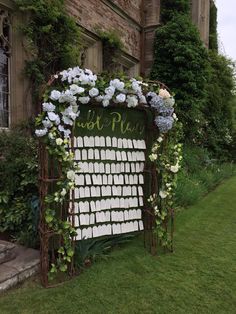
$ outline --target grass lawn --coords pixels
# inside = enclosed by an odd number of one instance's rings
[[[175,240],[175,253],[154,257],[148,254],[143,247],[142,238],[138,238],[121,248],[114,250],[107,261],[100,261],[84,272],[78,277],[60,287],[52,289],[44,289],[36,282],[32,280],[24,284],[21,288],[7,292],[0,297],[0,314],[10,313],[15,314],[21,313],[106,313],[183,313],[188,314],[195,313],[236,314],[236,176],[224,182],[224,183],[194,206],[178,213],[177,218]]]

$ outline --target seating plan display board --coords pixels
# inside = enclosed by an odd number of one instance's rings
[[[77,230],[77,235],[76,240],[100,237],[100,236],[115,235],[143,230],[142,212],[144,205],[144,190],[145,174],[144,172],[148,147],[146,144],[146,116],[144,112],[132,109],[105,108],[86,106],[82,106],[80,116],[77,122],[74,135],[75,161],[79,166],[81,170],[76,175],[74,195],[75,201],[74,206],[75,220],[75,227]]]

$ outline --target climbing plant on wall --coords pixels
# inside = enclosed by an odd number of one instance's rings
[[[31,83],[35,102],[37,103],[40,90],[40,87],[47,82],[51,74],[64,68],[78,64],[80,40],[79,29],[74,19],[70,16],[67,13],[64,0],[16,0],[18,11],[25,15],[25,19],[24,24],[20,25],[20,27],[26,39],[27,50],[28,50],[30,56],[28,60],[26,61],[25,72]]]

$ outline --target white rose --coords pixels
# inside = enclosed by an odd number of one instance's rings
[[[57,138],[56,140],[56,144],[59,146],[61,146],[63,144],[63,140],[61,138]]]
[[[111,97],[114,95],[115,91],[115,87],[114,86],[110,86],[105,89],[105,93]]]
[[[73,85],[70,85],[70,91],[71,91],[73,95],[78,94],[80,94],[84,92],[85,90],[85,89],[75,84],[71,84]]]
[[[79,96],[78,101],[83,104],[88,104],[90,100],[90,97],[86,96],[88,97],[80,97]]]
[[[138,100],[136,96],[129,96],[128,94],[127,99],[127,105],[129,108],[134,107],[136,107],[138,104]]]
[[[100,91],[96,88],[93,88],[89,90],[89,93],[90,97],[94,97],[98,96],[99,92]]]
[[[74,181],[75,179],[75,172],[73,170],[69,170],[67,173],[67,179],[71,181]]]
[[[98,102],[102,102],[104,98],[104,96],[100,95],[98,96],[94,99]]]
[[[163,99],[167,98],[170,98],[171,96],[169,92],[165,89],[160,89],[159,92],[159,97],[160,95]]]
[[[167,197],[168,193],[165,191],[160,190],[159,195],[162,199],[165,199]]]
[[[125,102],[126,98],[126,95],[121,93],[116,96],[116,100],[118,103],[122,103]]]
[[[63,188],[61,192],[61,196],[65,197],[63,196],[65,196],[67,192],[65,188]]]
[[[43,111],[50,112],[54,111],[56,107],[55,108],[55,104],[54,106],[51,102],[47,103],[43,103],[43,105],[42,103]]]
[[[54,91],[51,91],[51,93],[49,97],[50,97],[50,99],[54,100],[58,100],[61,95],[61,92],[56,90],[52,90]]]
[[[177,173],[179,170],[179,165],[177,164],[175,165],[170,167],[170,171],[174,173]]]
[[[109,102],[110,103],[108,99],[104,99],[102,102],[104,108],[105,107],[109,106]]]
[[[45,127],[44,129],[39,129],[35,131],[35,133],[37,137],[42,137],[46,135],[48,131]]]

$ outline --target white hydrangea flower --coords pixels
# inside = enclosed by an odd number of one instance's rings
[[[76,102],[76,98],[72,93],[70,90],[66,90],[65,92],[60,95],[62,96],[60,96],[58,101],[60,102],[58,103],[74,103]]]
[[[99,95],[99,90],[97,88],[93,88],[89,90],[89,93],[90,97],[95,97]]]
[[[51,93],[49,97],[51,99],[55,101],[59,99],[61,95],[61,92],[57,90],[53,90],[52,92],[51,90]]]
[[[141,91],[141,87],[138,81],[134,80],[132,83],[132,88],[135,93],[139,93],[138,92],[140,93]]]
[[[59,115],[53,112],[48,112],[48,117],[50,121],[55,122],[59,120],[60,120]]]
[[[42,137],[46,135],[48,131],[47,128],[43,128],[45,129],[37,129],[35,132],[36,136],[38,137]]]
[[[124,82],[123,82],[118,79],[115,79],[110,81],[110,86],[112,86],[116,89],[120,91],[123,91],[125,86]]]
[[[128,95],[127,98],[127,105],[130,109],[132,107],[136,107],[138,104],[138,100],[136,96],[132,96]]]
[[[138,95],[139,99],[139,102],[142,104],[147,104],[147,101],[145,96],[141,94],[142,95]]]
[[[43,120],[42,123],[45,129],[46,128],[51,128],[53,125],[51,121],[47,118]]]
[[[121,103],[125,102],[126,98],[126,95],[122,93],[121,93],[117,95],[116,98],[116,102]]]
[[[43,110],[44,111],[49,112],[53,112],[55,109],[57,107],[50,102],[46,102],[42,104]]]
[[[90,97],[86,96],[84,97],[80,97],[79,96],[78,101],[83,104],[88,104],[90,100]]]
[[[73,120],[72,120],[68,117],[64,115],[63,115],[62,119],[65,124],[67,125],[71,125],[72,127],[73,123]]]

